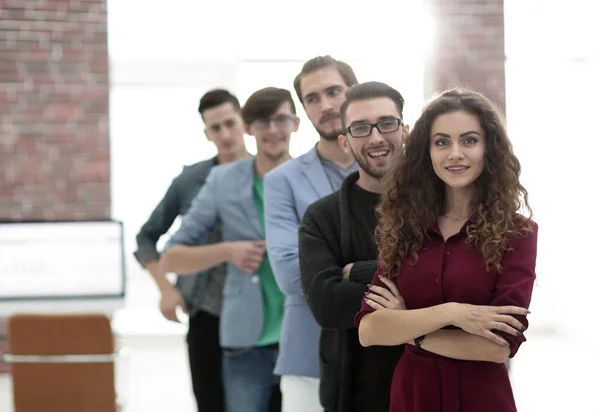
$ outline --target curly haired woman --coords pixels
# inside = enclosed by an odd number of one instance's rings
[[[362,346],[408,344],[395,369],[391,390],[391,412],[508,412],[517,410],[504,361],[514,356],[522,342],[534,282],[537,245],[537,225],[533,222],[525,188],[519,182],[520,164],[513,152],[501,114],[488,99],[474,92],[454,88],[434,98],[424,109],[413,129],[403,150],[397,152],[394,166],[387,176],[380,206],[377,238],[379,249],[379,265],[372,285],[355,320]],[[524,208],[528,216],[519,213]]]

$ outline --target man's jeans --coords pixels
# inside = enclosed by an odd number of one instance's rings
[[[263,347],[241,348],[232,349],[228,348],[223,348],[223,377],[225,389],[226,407],[227,412],[268,412],[274,409],[270,406],[273,392],[278,390],[278,377],[273,374],[274,368],[278,353],[278,344]]]

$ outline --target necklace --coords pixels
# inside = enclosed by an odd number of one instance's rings
[[[454,221],[458,221],[466,219],[468,219],[468,216],[461,217],[455,218],[457,217],[451,217],[444,214],[440,215],[446,218]]]

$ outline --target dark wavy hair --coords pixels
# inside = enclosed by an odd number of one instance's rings
[[[469,113],[477,117],[485,136],[484,170],[475,183],[475,194],[471,205],[473,213],[467,229],[467,242],[479,249],[488,270],[492,267],[502,273],[501,260],[504,251],[508,249],[511,237],[531,231],[532,223],[527,191],[519,181],[521,167],[507,134],[503,116],[494,104],[479,93],[455,87],[436,96],[425,106],[402,149],[396,152],[392,167],[384,178],[384,190],[378,210],[379,223],[376,236],[379,252],[379,261],[385,276],[392,277],[407,259],[418,259],[418,252],[427,236],[426,231],[443,212],[445,189],[445,183],[435,174],[430,157],[431,128],[434,121],[440,115],[460,111]],[[524,208],[529,216],[525,217],[518,212]]]

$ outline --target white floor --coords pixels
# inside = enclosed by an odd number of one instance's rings
[[[600,401],[597,396],[600,391],[600,342],[579,341],[541,334],[528,337],[529,341],[522,346],[511,367],[511,377],[519,412],[600,412]],[[163,411],[193,412],[195,410],[189,382],[185,343],[183,337],[170,335],[161,337],[139,336],[121,339],[121,345],[129,349],[129,356],[119,366],[118,385],[126,403],[126,412]],[[0,374],[0,412],[12,412],[10,376]]]
[[[522,345],[512,363],[511,370],[511,379],[519,412],[600,412],[600,379],[598,374],[600,370],[600,342],[583,339],[578,339],[530,334],[526,343]]]

